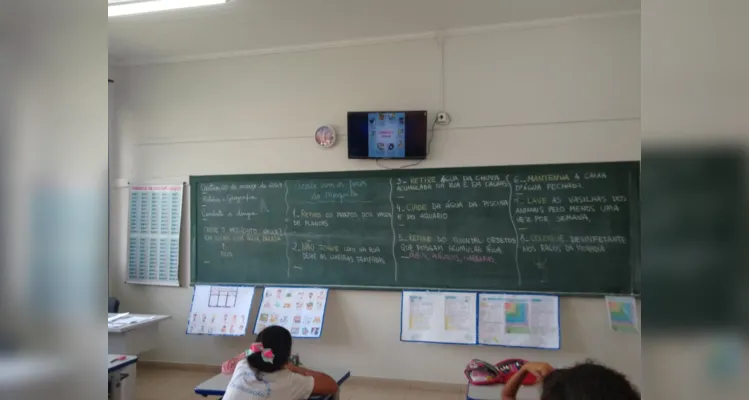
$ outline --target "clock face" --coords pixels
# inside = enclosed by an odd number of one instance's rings
[[[315,139],[316,143],[322,147],[328,148],[334,145],[336,138],[336,133],[334,129],[330,126],[326,125],[326,126],[319,127],[315,133]]]

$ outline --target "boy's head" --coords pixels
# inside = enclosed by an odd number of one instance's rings
[[[568,368],[558,369],[549,374],[544,380],[542,388],[541,400],[640,400],[640,395],[636,388],[630,383],[624,375],[614,370],[591,361],[587,361]]]

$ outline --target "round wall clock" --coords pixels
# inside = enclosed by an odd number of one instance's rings
[[[315,133],[315,140],[317,144],[324,148],[332,147],[335,143],[336,139],[336,132],[334,128],[328,125],[325,125],[318,128]]]

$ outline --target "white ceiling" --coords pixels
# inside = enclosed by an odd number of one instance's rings
[[[640,9],[640,0],[231,0],[227,5],[152,14],[113,18],[109,20],[109,49],[112,62],[126,64],[185,59],[220,54],[248,52],[295,46],[412,34],[485,25]]]

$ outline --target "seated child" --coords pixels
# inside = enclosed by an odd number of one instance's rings
[[[309,398],[312,394],[319,395],[335,394],[338,390],[338,385],[329,375],[295,366],[289,362],[292,344],[292,338],[290,332],[281,326],[270,326],[261,332],[243,358],[237,362],[225,394],[222,400],[254,400],[259,399],[282,400],[303,400]],[[222,365],[222,370],[226,370]]]
[[[502,393],[502,400],[515,400],[523,378],[528,373],[535,375],[542,383],[540,400],[640,400],[640,395],[636,388],[630,383],[624,375],[614,370],[589,361],[567,368],[555,369],[545,362],[528,362],[510,380],[504,387]]]

